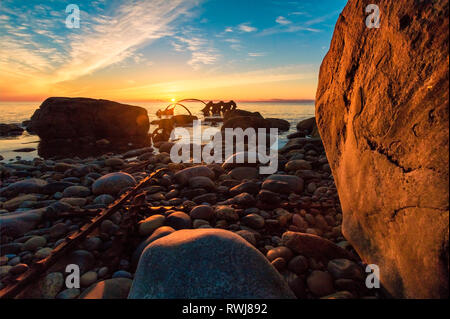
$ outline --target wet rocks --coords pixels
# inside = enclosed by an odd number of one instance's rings
[[[195,188],[202,188],[210,191],[215,189],[215,185],[213,181],[208,177],[204,176],[197,176],[190,178],[188,182],[190,187]]]
[[[13,136],[22,135],[22,134],[24,130],[22,127],[16,124],[6,124],[0,123],[0,136]]]
[[[21,206],[23,203],[28,201],[35,202],[39,198],[35,195],[32,195],[28,194],[26,195],[22,195],[9,200],[4,203],[3,204],[3,208],[9,211],[13,211]]]
[[[34,236],[26,241],[24,244],[22,248],[24,250],[32,251],[36,250],[41,247],[45,246],[47,242],[47,240],[45,237],[41,236]]]
[[[266,190],[262,190],[258,193],[257,198],[258,200],[262,202],[269,203],[272,205],[276,205],[280,203],[281,199],[279,195],[276,193]]]
[[[66,197],[73,197],[77,198],[89,196],[91,193],[90,189],[84,186],[70,186],[66,188],[65,188],[63,192],[63,196]]]
[[[80,283],[82,287],[86,287],[91,285],[92,284],[97,281],[98,276],[97,272],[93,271],[89,271],[85,273],[80,277]]]
[[[334,289],[332,276],[327,272],[315,270],[310,274],[306,280],[308,288],[315,296],[321,297],[332,294],[335,290]]]
[[[178,184],[184,185],[188,183],[190,179],[194,177],[201,176],[207,177],[210,179],[214,179],[215,175],[214,173],[209,167],[200,165],[201,166],[197,166],[186,168],[175,173],[174,177]]]
[[[80,270],[80,274],[83,274],[88,270],[92,268],[95,262],[95,258],[93,254],[85,250],[76,250],[72,252],[65,259],[66,264],[75,264],[79,266]]]
[[[316,235],[296,232],[288,231],[283,234],[282,239],[283,244],[299,254],[307,256],[314,256],[325,257],[329,259],[339,258],[354,259],[354,258],[349,252],[338,246],[332,242],[326,239]]]
[[[21,194],[21,193],[26,194],[36,193],[39,194],[44,186],[47,184],[47,181],[41,179],[35,178],[30,178],[10,184],[5,188],[0,189],[0,196],[12,197]]]
[[[239,220],[239,216],[236,212],[235,209],[229,206],[218,206],[215,211],[216,217],[218,219],[220,219],[232,222],[237,221]]]
[[[23,212],[0,214],[0,229],[2,234],[7,234],[13,236],[19,236],[33,229],[41,222],[45,209],[37,209]]]
[[[214,210],[211,206],[205,205],[199,205],[201,206],[197,206],[192,209],[189,214],[192,219],[200,219],[209,220],[214,217]]]
[[[179,212],[174,212],[172,213],[167,217],[166,224],[176,230],[187,229],[192,227],[192,222],[190,216],[183,212],[177,211]]]
[[[260,187],[257,183],[253,182],[244,182],[240,184],[231,188],[229,191],[229,193],[231,196],[235,196],[241,193],[248,193],[254,195],[256,195],[258,192],[260,188]]]
[[[233,179],[241,181],[245,179],[249,180],[257,178],[259,176],[259,172],[257,168],[253,167],[237,167],[233,169],[232,169],[229,174]]]
[[[238,195],[237,195],[233,198],[233,202],[237,205],[244,207],[248,207],[253,206],[256,202],[255,198],[250,194],[246,193],[242,193]]]
[[[252,228],[257,229],[263,228],[265,224],[265,222],[264,218],[257,214],[249,214],[241,218],[241,223]]]
[[[55,298],[58,293],[60,292],[63,287],[64,283],[64,277],[62,273],[60,272],[52,272],[45,276],[44,280],[40,281],[39,284],[39,298],[47,299],[51,299]]]
[[[115,200],[114,197],[108,194],[103,194],[96,197],[93,202],[95,204],[101,204],[108,205],[112,203]]]
[[[143,236],[145,235],[149,235],[156,229],[160,227],[164,224],[166,218],[162,215],[153,215],[144,220],[140,222],[138,227],[139,231],[139,234]]]
[[[115,278],[111,279],[105,280],[94,284],[84,291],[79,297],[79,299],[126,299],[128,295],[130,288],[132,284],[132,280],[125,278]]]
[[[291,171],[295,171],[303,169],[307,170],[311,170],[312,168],[311,164],[307,161],[299,159],[300,160],[292,160],[287,163],[285,167],[286,171],[290,172]]]
[[[290,175],[275,174],[270,176],[265,180],[272,180],[284,182],[288,184],[290,189],[290,192],[299,193],[299,194],[303,192],[304,186],[304,181],[300,178],[296,176]]]
[[[92,192],[96,195],[107,194],[112,195],[116,195],[122,190],[127,187],[133,187],[136,185],[136,181],[132,175],[126,173],[120,172],[115,172],[117,173],[112,173],[104,175],[95,181],[92,186]]]
[[[348,279],[361,280],[364,276],[363,272],[360,266],[354,262],[350,260],[346,259],[332,259],[328,264],[327,269],[329,273],[333,275],[334,278],[339,279]]]
[[[142,255],[128,298],[192,298],[294,298],[293,293],[277,272],[259,252],[240,237],[228,231],[209,229],[181,230],[158,240],[149,245]],[[165,260],[164,266],[160,261]]]

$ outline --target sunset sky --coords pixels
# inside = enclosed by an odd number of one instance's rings
[[[78,96],[126,101],[165,100],[186,98],[252,100],[281,99],[314,99],[320,63],[328,49],[336,21],[347,0],[192,0],[165,0],[127,1],[109,0],[86,1],[76,0],[66,1],[0,0],[0,101],[42,100],[50,96]],[[66,6],[71,3],[78,5],[81,11],[80,28],[66,28]]]

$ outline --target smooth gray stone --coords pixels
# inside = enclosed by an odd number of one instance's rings
[[[214,229],[180,230],[152,242],[144,251],[140,259],[128,299],[201,299],[205,298],[220,299],[224,298],[237,299],[292,299],[296,297],[281,276],[277,271],[259,251],[239,236],[229,231]]]

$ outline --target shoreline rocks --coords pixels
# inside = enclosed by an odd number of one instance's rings
[[[83,298],[87,295],[101,297],[100,291],[104,281],[123,278],[137,282],[144,279],[136,279],[135,270],[148,245],[167,236],[188,230],[226,230],[252,247],[253,251],[261,254],[266,266],[280,276],[283,283],[290,289],[291,297],[304,298],[358,298],[374,294],[361,289],[364,280],[357,279],[353,272],[362,266],[358,263],[341,262],[335,259],[355,260],[340,231],[342,218],[336,191],[322,145],[306,139],[288,152],[279,153],[279,170],[271,176],[259,175],[259,163],[236,166],[229,161],[223,165],[218,164],[200,165],[189,163],[172,163],[168,153],[154,154],[152,148],[141,148],[120,153],[109,153],[81,159],[77,157],[25,160],[19,160],[6,164],[0,164],[5,178],[0,193],[0,218],[2,226],[10,230],[1,233],[0,285],[7,285],[35,262],[48,257],[57,246],[84,226],[88,220],[157,169],[165,168],[161,175],[151,180],[132,200],[137,203],[138,211],[136,228],[126,224],[129,210],[121,209],[102,222],[98,230],[90,235],[68,256],[61,262],[74,262],[81,265],[82,286],[78,289],[65,289],[59,285],[58,274],[43,283],[37,280],[36,285],[45,285],[46,294],[59,299]],[[288,248],[282,241],[286,232],[302,232],[319,236],[348,251],[351,256],[313,255]],[[333,294],[322,296],[323,292],[308,289],[307,277],[316,270],[332,275]],[[123,299],[130,286],[119,281],[114,284],[113,295],[117,292]],[[250,274],[242,267],[242,280]],[[205,264],[214,265],[216,259],[208,259]],[[24,294],[41,290],[30,287]],[[52,272],[63,273],[64,269],[55,268]],[[132,236],[122,237],[129,230]],[[231,258],[246,259],[244,255]],[[37,298],[42,298],[43,293],[37,293]],[[278,253],[279,249],[291,253]],[[260,284],[270,286],[269,281]],[[206,252],[198,251],[195,256]]]

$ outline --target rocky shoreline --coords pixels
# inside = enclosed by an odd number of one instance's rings
[[[172,163],[162,144],[158,153],[150,147],[138,149],[121,154],[109,153],[95,158],[37,159],[30,161],[20,160],[0,166],[2,185],[0,192],[0,212],[1,230],[0,289],[5,287],[29,268],[31,264],[46,257],[68,236],[75,233],[92,217],[156,169],[167,169],[139,194],[145,208],[140,211],[138,224],[132,237],[117,251],[118,232],[128,211],[122,210],[103,222],[97,232],[90,235],[79,248],[64,258],[63,262],[53,268],[31,288],[23,292],[22,298],[126,298],[133,284],[131,298],[149,297],[137,288],[141,285],[152,285],[144,274],[151,273],[152,261],[138,263],[139,257],[146,259],[142,251],[156,239],[188,229],[218,229],[230,231],[245,240],[245,245],[234,238],[217,249],[226,250],[228,245],[249,246],[249,258],[255,254],[255,264],[239,271],[243,283],[251,282],[252,268],[265,269],[264,263],[270,263],[269,271],[276,268],[277,274],[272,273],[261,279],[274,285],[278,277],[288,288],[293,298],[374,298],[374,293],[366,288],[364,266],[341,233],[342,212],[330,168],[320,140],[301,137],[309,132],[299,130],[279,153],[279,172],[270,176],[259,175],[257,167],[181,164]],[[66,273],[62,266],[71,263],[81,266],[81,289],[64,287]],[[171,265],[170,261],[159,260],[174,273],[182,272],[181,265]],[[209,267],[229,267],[234,266],[215,260]],[[189,258],[201,258],[203,251],[197,251],[182,263],[189,263]],[[159,213],[149,207],[174,207]],[[267,298],[288,295],[268,293]],[[233,297],[249,296],[241,291]],[[197,292],[201,294],[202,284],[198,283]],[[261,252],[265,257],[264,261],[257,258]],[[164,298],[176,297],[167,293]]]

